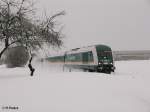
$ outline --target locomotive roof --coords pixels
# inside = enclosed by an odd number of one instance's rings
[[[91,50],[96,47],[96,48],[100,48],[105,49],[106,48],[110,50],[112,49],[109,47],[109,46],[101,44],[97,44],[99,45],[92,45],[79,48],[71,49],[70,51],[66,51],[64,54],[52,56],[47,57],[46,59],[50,58],[63,57],[65,53],[66,54],[69,54],[81,52],[86,52]]]
[[[87,46],[79,48],[71,49],[72,50],[65,52],[68,54],[80,52],[85,52],[91,50],[95,47],[98,48],[100,48],[105,49],[103,48],[107,49],[106,48],[110,50],[112,49],[110,47],[106,45],[98,44],[99,45],[95,45]]]
[[[79,48],[70,49],[72,50],[72,51],[81,49],[82,48],[86,48],[96,46],[102,47],[106,47],[111,48],[109,46],[101,44],[96,44],[98,45],[92,45]]]
[[[111,50],[111,47],[110,47],[106,45],[96,45],[97,48],[107,49]]]

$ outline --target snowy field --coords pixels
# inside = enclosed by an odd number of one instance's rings
[[[150,61],[121,61],[115,63],[116,67],[116,72],[112,74],[94,73],[84,72],[80,71],[76,72],[63,72],[61,65],[54,67],[48,64],[43,64],[45,63],[40,64],[38,63],[34,64],[36,67],[36,72],[34,76],[30,78],[28,68],[15,68],[11,69],[4,66],[0,66],[0,112],[150,112]],[[15,109],[9,108],[11,107],[15,107]]]

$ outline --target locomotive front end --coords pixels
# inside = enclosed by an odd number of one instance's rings
[[[113,59],[112,51],[110,47],[103,45],[100,45],[96,46],[96,47],[98,62],[97,71],[100,72],[109,73],[114,72],[115,68],[114,64]]]

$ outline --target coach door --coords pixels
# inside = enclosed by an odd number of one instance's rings
[[[88,62],[88,52],[84,52],[82,55],[83,64],[87,64]]]

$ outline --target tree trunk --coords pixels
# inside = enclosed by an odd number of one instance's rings
[[[35,70],[32,66],[31,61],[32,63],[32,55],[29,61],[28,67],[29,67],[31,74],[30,72],[30,76],[33,76]]]
[[[5,47],[0,53],[0,60],[3,54],[7,49],[9,47]]]
[[[0,60],[3,54],[7,49],[9,46],[9,41],[7,37],[5,40],[5,47],[0,53]]]
[[[5,47],[6,49],[9,45],[9,41],[7,37],[5,40]]]

